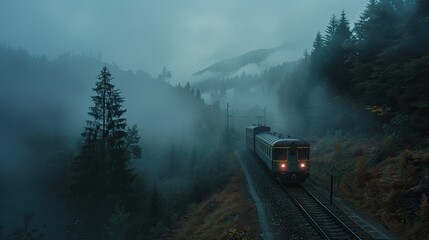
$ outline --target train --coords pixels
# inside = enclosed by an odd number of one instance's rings
[[[271,132],[271,128],[267,126],[248,126],[246,129],[246,147],[255,154],[258,159],[262,161],[272,175],[277,178],[277,177],[283,182],[302,182],[310,176],[310,144],[303,140],[284,136],[275,132]]]

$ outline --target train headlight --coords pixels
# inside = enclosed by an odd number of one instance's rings
[[[306,164],[305,166],[305,163],[301,163],[300,166],[301,168],[305,168]]]
[[[282,169],[285,169],[286,168],[286,164],[282,163],[281,166]]]

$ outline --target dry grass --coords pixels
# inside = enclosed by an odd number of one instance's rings
[[[325,140],[321,139],[318,144],[321,153],[318,160],[313,162],[312,175],[327,183],[330,170],[334,168],[334,175],[340,178],[335,190],[343,197],[357,206],[392,231],[400,235],[402,239],[429,239],[429,211],[428,207],[429,185],[429,149],[412,150],[400,149],[393,151],[388,140],[377,142],[372,139],[342,139],[338,142],[332,137]]]
[[[256,214],[256,210],[253,203],[249,198],[246,191],[246,187],[241,176],[233,176],[229,184],[222,190],[213,194],[203,202],[191,210],[186,220],[181,223],[179,228],[175,230],[176,233],[173,239],[182,240],[201,240],[199,239],[209,240],[225,239],[232,240],[258,239],[259,233],[259,228],[257,224]]]

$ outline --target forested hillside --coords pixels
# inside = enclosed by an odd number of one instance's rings
[[[395,131],[406,137],[414,137],[413,134],[427,136],[428,132],[429,98],[429,82],[427,78],[429,69],[429,6],[427,1],[375,1],[371,0],[360,19],[355,25],[355,28],[351,31],[344,12],[337,18],[333,15],[323,36],[319,33],[316,37],[309,60],[311,69],[321,80],[326,82],[337,95],[376,114],[380,123],[385,124],[384,131]],[[407,138],[411,141],[416,138]]]
[[[314,126],[315,119],[311,109],[312,102],[305,93],[322,84],[330,94],[329,102],[347,106],[348,112],[334,104],[326,109],[324,121],[331,123],[315,132],[309,130],[308,135],[320,134],[314,138],[313,175],[326,183],[332,173],[336,179],[336,191],[405,239],[427,239],[429,235],[428,229],[429,163],[428,137],[429,97],[429,3],[423,0],[403,1],[371,0],[352,30],[344,12],[337,17],[333,15],[324,32],[316,35],[312,51],[305,54],[298,68],[289,76],[296,82],[291,85],[287,77],[279,93],[280,104],[292,101],[304,103],[295,108],[309,121],[299,122],[303,125]],[[300,87],[298,93],[293,91],[285,93],[296,86]],[[285,107],[284,113],[291,110]]]
[[[227,89],[233,89],[233,96],[228,98],[230,102],[239,102],[239,98],[253,100],[262,105],[267,103],[269,109],[279,109],[282,117],[270,122],[273,116],[268,115],[268,125],[289,135],[311,139],[313,152],[312,175],[326,182],[332,173],[336,179],[336,189],[340,194],[393,231],[408,239],[427,239],[428,233],[429,159],[428,139],[429,129],[429,2],[423,0],[407,1],[371,0],[352,28],[345,11],[337,13],[327,20],[327,27],[316,34],[310,51],[305,50],[301,59],[293,63],[287,63],[266,69],[263,73],[254,75],[245,73],[236,77],[225,78],[216,85],[221,89],[218,97],[226,96]],[[277,96],[276,102],[267,101],[273,94]],[[254,98],[260,94],[264,99]]]
[[[232,167],[223,167],[224,176],[215,175],[208,169],[217,168],[224,161],[231,161],[230,157],[219,157],[224,149],[221,141],[224,127],[222,110],[217,105],[207,106],[197,91],[188,86],[182,87],[173,87],[161,79],[155,79],[143,71],[134,72],[122,70],[114,65],[105,64],[93,56],[65,54],[51,60],[43,56],[34,56],[23,50],[19,50],[0,45],[0,107],[3,112],[0,121],[0,202],[2,208],[0,215],[0,238],[15,239],[132,239],[157,239],[165,229],[185,212],[189,204],[203,200],[205,196],[225,183],[231,174]],[[202,152],[206,147],[210,143],[210,151]]]

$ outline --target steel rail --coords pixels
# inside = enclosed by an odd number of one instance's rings
[[[319,232],[325,239],[330,239],[330,238],[317,223],[305,209],[299,201],[288,191],[278,179],[276,179],[276,180],[284,191],[285,191],[295,204],[310,222]]]
[[[361,238],[357,235],[342,221],[331,211],[316,197],[304,186],[301,184],[300,183],[300,187],[305,190],[305,192],[311,196],[319,205],[333,217],[335,221],[336,221],[354,237],[357,239],[361,240]]]
[[[338,223],[338,227],[339,225],[346,233],[350,235],[354,238],[358,240],[362,239],[357,235],[348,227],[331,211],[316,197],[306,188],[301,184],[298,184],[299,188],[303,189],[306,195],[307,194],[313,200],[317,203],[317,205],[323,209],[334,221]],[[305,211],[305,215],[309,218],[311,223],[316,226],[316,227],[322,234],[326,239],[332,239],[328,235],[317,223],[310,215],[307,211]],[[300,202],[296,198],[281,182],[277,180],[281,187],[291,198],[297,205],[300,208],[304,208]]]
[[[278,178],[275,178],[281,188],[285,191],[295,204],[298,208],[305,216],[309,221],[319,232],[325,239],[332,239],[328,235],[323,229],[310,214],[294,195],[280,182]],[[305,187],[301,184],[298,184],[299,187],[304,190],[304,191],[310,198],[316,202],[318,206],[322,208],[327,214],[329,216],[343,229],[350,235],[357,240],[361,240],[361,238],[357,235],[348,227],[331,211],[316,197]],[[232,140],[240,144],[245,146],[245,144],[242,140],[232,138]]]

